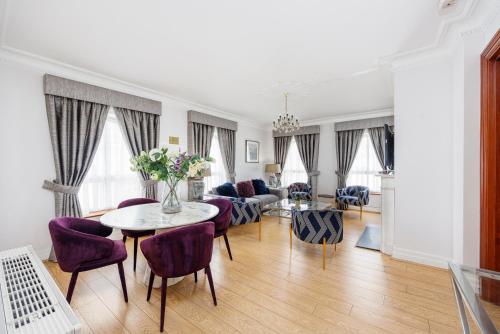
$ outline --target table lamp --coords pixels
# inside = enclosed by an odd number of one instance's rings
[[[273,186],[279,186],[280,184],[279,176],[275,175],[281,173],[281,165],[279,164],[266,164],[265,167],[265,173],[267,173],[271,174],[269,180],[269,184]],[[278,182],[273,182],[276,180]]]

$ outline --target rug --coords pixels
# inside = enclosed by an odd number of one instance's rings
[[[356,247],[364,248],[369,249],[380,251],[381,243],[381,233],[379,225],[366,225],[366,226],[356,245]]]

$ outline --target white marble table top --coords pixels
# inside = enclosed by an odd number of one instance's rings
[[[193,202],[182,202],[182,211],[178,213],[170,214],[161,213],[160,203],[147,204],[132,206],[119,209],[106,213],[100,218],[100,222],[104,225],[114,228],[132,230],[155,230],[172,228],[192,224],[209,220],[217,215],[219,210],[216,206],[205,203]]]

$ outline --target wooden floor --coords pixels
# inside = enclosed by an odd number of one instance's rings
[[[322,245],[310,245],[294,239],[292,252],[289,247],[289,220],[284,218],[280,225],[278,218],[265,217],[262,224],[262,241],[258,242],[258,224],[230,228],[229,235],[234,261],[230,261],[223,242],[215,241],[212,267],[218,301],[218,307],[212,305],[208,282],[202,273],[197,284],[189,277],[169,288],[167,300],[166,333],[177,333],[329,333],[460,333],[460,327],[449,276],[447,271],[394,260],[377,252],[354,247],[366,223],[380,223],[380,214],[364,213],[362,222],[357,211],[346,211],[344,223],[345,235],[334,256],[329,252],[326,270],[322,270]],[[81,274],[71,304],[84,325],[84,333],[154,333],[159,331],[159,291],[155,289],[150,302],[146,302],[146,287],[141,283],[146,262],[140,254],[136,275],[132,269],[131,255],[127,260],[125,268],[129,297],[128,305],[123,300],[117,268],[113,266]],[[71,276],[60,271],[56,263],[46,263],[65,294]],[[128,254],[133,254],[131,240],[127,242]]]

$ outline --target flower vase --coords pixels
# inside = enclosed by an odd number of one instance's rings
[[[163,193],[161,204],[161,209],[163,213],[170,214],[179,212],[183,209],[179,199],[178,194],[178,184],[180,180],[172,178],[165,180],[164,184]]]

